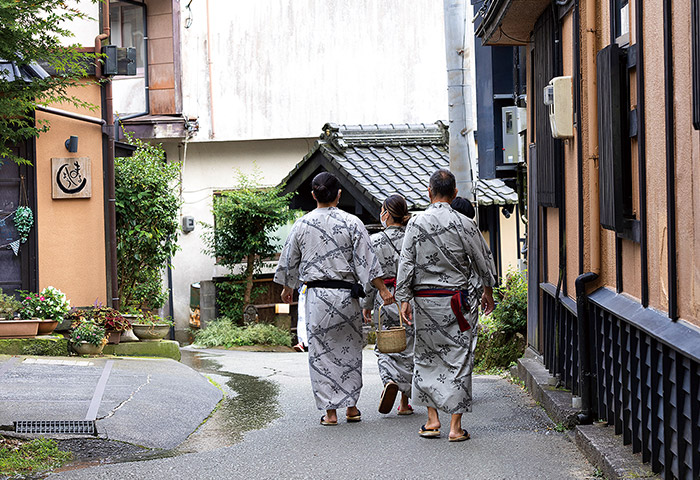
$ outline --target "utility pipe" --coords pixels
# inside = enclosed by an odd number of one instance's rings
[[[210,133],[210,138],[215,138],[215,129],[213,89],[212,65],[211,40],[210,17],[210,13],[209,0],[206,0],[206,13],[207,35],[207,52],[208,74],[208,87],[209,99],[210,121],[211,130]]]
[[[577,277],[575,281],[575,286],[577,302],[577,322],[579,357],[579,393],[582,405],[581,411],[578,415],[578,420],[580,424],[591,424],[593,420],[591,412],[591,363],[590,359],[591,353],[588,323],[588,299],[586,291],[586,284],[597,279],[598,275],[592,272],[587,272]]]
[[[103,117],[106,123],[103,133],[107,133],[106,181],[107,187],[108,235],[109,265],[111,300],[111,306],[116,309],[120,308],[117,266],[116,231],[115,186],[114,159],[115,154],[114,139],[113,98],[111,79],[107,79],[103,86],[105,98]],[[101,3],[102,21],[102,33],[95,38],[95,55],[101,55],[102,42],[110,37],[109,3]],[[101,60],[97,60],[95,76],[100,80],[103,70]]]

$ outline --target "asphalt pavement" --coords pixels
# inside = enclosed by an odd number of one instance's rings
[[[352,479],[365,478],[408,479],[419,478],[454,479],[581,479],[594,477],[594,470],[565,433],[558,432],[541,408],[519,387],[497,376],[474,376],[474,412],[464,416],[463,424],[473,439],[459,443],[448,443],[447,438],[449,417],[442,414],[443,434],[438,440],[418,437],[418,429],[426,421],[425,409],[418,407],[412,416],[382,415],[376,411],[381,388],[374,352],[364,350],[364,387],[358,406],[362,412],[362,422],[346,424],[341,411],[339,426],[327,427],[319,425],[320,412],[315,408],[308,375],[307,353],[269,353],[186,349],[189,362],[216,382],[226,394],[226,399],[210,419],[166,458],[98,466],[51,474],[50,479],[186,479],[271,478]],[[198,400],[182,398],[203,393],[182,388],[178,383],[169,386],[183,404],[172,404],[168,415],[173,421],[186,420]],[[142,421],[156,421],[157,414]],[[132,428],[142,428],[141,423],[132,423]],[[111,410],[105,405],[102,414]],[[140,397],[141,390],[132,399]]]

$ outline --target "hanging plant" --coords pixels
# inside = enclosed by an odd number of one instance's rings
[[[24,206],[18,206],[14,214],[14,224],[17,231],[20,236],[21,243],[25,243],[28,237],[29,232],[33,225],[34,221],[33,214],[32,210],[28,207]]]

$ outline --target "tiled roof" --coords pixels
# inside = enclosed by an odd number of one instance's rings
[[[430,175],[438,168],[449,168],[448,137],[447,126],[440,122],[433,124],[346,125],[326,124],[323,128],[323,132],[311,150],[283,181],[284,184],[297,173],[318,152],[344,176],[340,183],[350,182],[376,205],[381,205],[386,197],[397,192],[405,197],[410,210],[422,210],[430,203],[427,190]],[[480,205],[502,205],[517,202],[517,194],[500,179],[477,181],[477,196]]]
[[[49,75],[37,62],[31,62],[27,65],[20,67],[18,67],[16,63],[2,59],[0,59],[0,76],[2,76],[4,80],[9,82],[14,80],[21,79],[28,83],[32,82],[32,78],[37,78],[44,79],[49,77]]]

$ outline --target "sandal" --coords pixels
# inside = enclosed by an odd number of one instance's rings
[[[470,435],[466,430],[462,429],[462,435],[457,437],[451,437],[447,440],[450,442],[459,442],[463,441],[468,440],[470,439]]]
[[[415,412],[414,411],[410,405],[408,405],[408,409],[404,410],[401,410],[401,408],[399,405],[398,411],[398,415],[411,415]]]
[[[326,416],[324,415],[323,414],[320,420],[320,424],[324,426],[332,426],[337,425],[337,421],[332,422],[325,419]]]
[[[357,415],[352,415],[346,416],[346,420],[348,423],[359,422],[361,421],[361,413],[358,408],[357,412],[358,411]]]
[[[398,385],[394,382],[388,382],[385,386],[383,390],[378,409],[379,413],[386,414],[390,413],[393,407],[397,394],[399,390]]]
[[[440,436],[440,432],[439,428],[434,428],[428,429],[424,424],[419,431],[419,435],[422,437],[427,438],[436,438]]]

